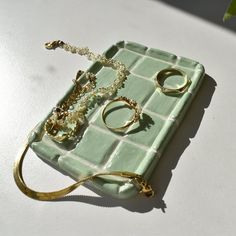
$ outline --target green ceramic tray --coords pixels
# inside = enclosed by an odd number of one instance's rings
[[[126,134],[121,135],[112,132],[105,127],[101,119],[101,112],[104,105],[94,107],[88,114],[89,125],[80,133],[77,141],[59,144],[51,140],[45,134],[42,140],[37,140],[37,133],[40,133],[46,118],[33,130],[29,138],[30,146],[38,156],[48,162],[62,172],[67,174],[73,178],[78,179],[83,176],[99,172],[110,171],[128,171],[137,173],[142,175],[148,180],[166,146],[182,119],[186,111],[197,92],[204,76],[204,67],[198,62],[157,49],[151,48],[132,42],[127,42],[121,41],[109,48],[105,53],[106,57],[117,59],[124,63],[131,72],[126,81],[124,88],[119,90],[117,96],[125,96],[135,100],[142,106],[142,113],[141,122],[130,127]],[[156,87],[155,78],[156,74],[161,70],[172,66],[178,68],[186,72],[191,80],[191,84],[188,90],[184,94],[177,96],[169,96],[164,94]],[[98,178],[91,183],[92,186],[106,193],[118,198],[127,198],[137,194],[137,190],[134,185],[120,178]],[[110,85],[116,77],[116,72],[109,68],[101,66],[99,63],[95,63],[87,70],[97,74],[97,87]],[[111,115],[113,122],[120,122],[125,119],[128,119],[130,114],[124,110],[120,115]],[[176,78],[168,82],[174,87],[180,78]],[[61,100],[65,98],[66,94]]]

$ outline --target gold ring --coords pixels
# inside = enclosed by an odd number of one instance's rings
[[[166,68],[168,69],[164,69],[159,72],[156,77],[157,85],[161,90],[163,93],[168,94],[181,94],[185,92],[189,86],[191,82],[191,80],[190,80],[185,72],[176,68]],[[163,84],[165,79],[173,75],[179,75],[183,77],[183,83],[176,88],[164,87]]]
[[[104,123],[107,128],[116,132],[121,132],[123,131],[134,123],[138,121],[140,117],[141,110],[139,106],[136,101],[121,96],[109,102],[104,108],[102,112],[102,119]],[[123,125],[119,127],[114,127],[107,124],[106,120],[107,112],[108,112],[107,109],[111,104],[118,102],[122,102],[126,104],[124,105],[128,105],[128,108],[134,110],[134,113],[131,119],[129,120]]]

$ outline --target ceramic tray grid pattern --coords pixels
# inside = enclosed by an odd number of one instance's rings
[[[109,48],[105,53],[106,57],[118,59],[126,65],[131,73],[125,83],[125,87],[119,90],[117,96],[125,96],[134,99],[142,106],[142,114],[140,126],[135,124],[129,128],[128,134],[124,135],[115,134],[106,128],[101,119],[101,112],[104,106],[98,106],[91,110],[88,115],[89,125],[81,134],[82,138],[79,142],[73,143],[58,144],[52,141],[45,135],[42,140],[36,140],[36,135],[43,126],[44,121],[32,132],[30,140],[31,148],[42,158],[63,172],[76,179],[83,175],[87,175],[92,173],[108,171],[129,171],[138,173],[148,178],[156,165],[167,143],[171,137],[200,86],[204,73],[204,69],[202,65],[195,61],[156,49],[151,48],[132,42],[127,42],[121,41]],[[191,84],[187,92],[180,96],[169,96],[162,93],[156,86],[155,81],[155,77],[158,71],[173,66],[178,68],[186,72],[191,80]],[[119,198],[127,198],[138,193],[136,187],[120,178],[99,178],[90,184],[104,192]],[[88,70],[95,73],[98,79],[97,86],[107,86],[116,78],[115,71],[110,68],[104,67],[98,63],[94,63]]]

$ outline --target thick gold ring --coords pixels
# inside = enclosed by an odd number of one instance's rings
[[[164,69],[159,72],[156,77],[157,85],[161,90],[163,93],[168,94],[181,94],[185,92],[189,86],[191,82],[191,80],[190,80],[185,72],[179,69],[175,68],[166,68],[168,69]],[[170,76],[174,76],[172,75],[179,75],[183,77],[183,83],[176,88],[164,87],[163,84],[164,80]]]
[[[136,101],[121,96],[113,100],[108,103],[107,103],[102,112],[102,119],[106,127],[111,130],[117,132],[121,132],[123,131],[134,123],[138,121],[140,117],[141,109],[137,103]],[[134,111],[134,113],[131,119],[129,120],[123,125],[119,127],[114,127],[107,124],[106,119],[107,114],[108,110],[106,109],[112,104],[117,102],[122,102],[126,104],[124,105],[127,105],[129,109],[133,109]]]

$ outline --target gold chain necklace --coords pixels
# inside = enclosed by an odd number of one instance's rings
[[[79,128],[79,123],[77,118],[83,117],[80,111],[74,111],[74,107],[79,100],[87,93],[92,91],[96,86],[96,79],[95,75],[89,72],[85,73],[86,80],[89,82],[83,86],[80,85],[79,79],[84,72],[80,70],[77,74],[76,79],[72,81],[74,82],[74,86],[72,91],[68,97],[59,105],[53,109],[53,113],[47,120],[44,127],[48,135],[53,139],[60,142],[67,138],[74,136],[76,132]],[[58,136],[59,131],[62,133]],[[70,124],[70,126],[67,125]]]
[[[96,54],[92,52],[86,47],[78,47],[72,46],[59,40],[51,42],[45,44],[46,49],[53,49],[60,48],[65,50],[74,54],[78,54],[82,56],[86,56],[88,60],[101,63],[103,66],[110,67],[117,71],[117,77],[111,85],[107,87],[96,88],[96,76],[89,72],[86,72],[85,76],[89,83],[82,87],[79,83],[78,79],[83,72],[80,72],[75,81],[75,85],[73,91],[66,100],[59,106],[54,109],[52,114],[47,120],[45,124],[44,128],[47,134],[55,141],[60,142],[74,137],[80,128],[86,121],[85,115],[87,111],[100,101],[111,98],[123,85],[126,79],[129,72],[124,64],[117,60],[113,59],[107,59],[104,55]],[[73,105],[76,105],[79,101],[79,105],[74,108]]]

